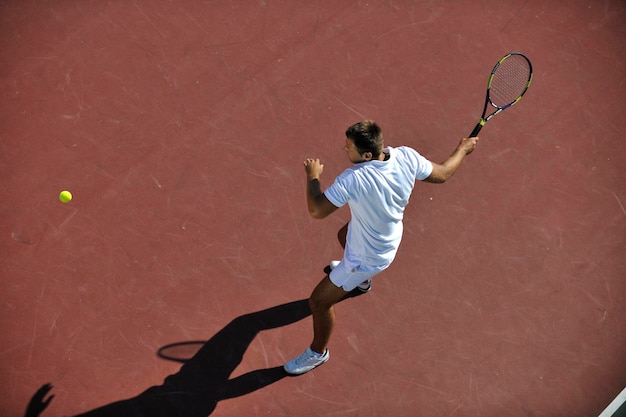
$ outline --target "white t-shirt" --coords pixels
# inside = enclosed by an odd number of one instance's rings
[[[352,217],[348,230],[344,259],[351,265],[379,269],[384,269],[393,261],[401,241],[403,229],[402,218],[416,180],[425,180],[431,173],[433,168],[432,163],[413,149],[408,147],[387,148],[383,151],[389,154],[389,158],[385,161],[376,160],[359,163],[345,170],[324,193],[330,202],[339,208],[348,203]]]

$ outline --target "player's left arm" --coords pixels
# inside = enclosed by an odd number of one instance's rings
[[[320,179],[323,170],[323,166],[318,159],[307,159],[304,164],[307,175],[307,189],[306,193],[307,197],[307,202],[309,214],[316,219],[323,219],[338,209],[338,207],[331,203],[321,190]]]

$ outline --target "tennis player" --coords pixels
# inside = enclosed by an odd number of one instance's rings
[[[320,181],[323,171],[323,166],[318,159],[308,158],[304,162],[307,179],[307,204],[310,215],[316,219],[323,219],[348,203],[352,220],[339,231],[338,238],[345,251],[342,261],[334,261],[325,269],[328,273],[314,289],[309,299],[309,304],[312,312],[314,333],[311,345],[299,356],[284,365],[285,372],[295,375],[303,374],[328,361],[329,357],[328,343],[335,323],[334,305],[356,288],[364,292],[372,288],[372,278],[390,266],[396,254],[403,234],[403,216],[416,180],[434,183],[443,183],[453,176],[466,156],[474,150],[478,141],[478,137],[462,139],[452,154],[440,164],[431,162],[410,147],[384,147],[382,130],[374,121],[365,120],[351,126],[345,131],[346,138],[344,150],[353,165],[337,177],[332,185],[322,192]]]

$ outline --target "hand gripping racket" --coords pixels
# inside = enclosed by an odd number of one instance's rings
[[[532,77],[532,66],[530,60],[522,54],[517,52],[511,52],[500,59],[491,72],[488,82],[486,98],[482,115],[478,123],[472,132],[468,137],[475,137],[486,123],[488,121],[503,110],[507,109],[519,101],[528,89],[530,85]],[[492,113],[486,116],[489,105],[496,109]]]

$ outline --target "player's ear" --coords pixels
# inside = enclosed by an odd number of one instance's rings
[[[373,154],[370,152],[364,152],[362,155],[362,156],[365,161],[369,161],[373,159]]]

